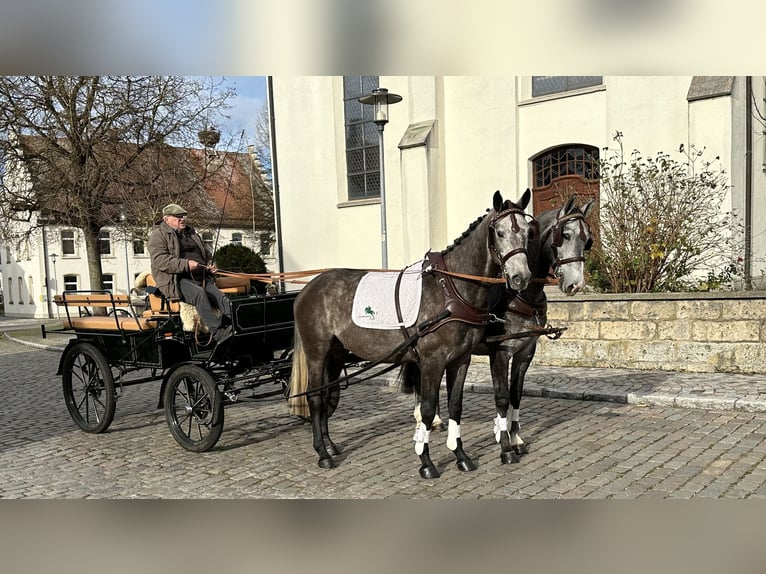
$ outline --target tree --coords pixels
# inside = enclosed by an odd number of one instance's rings
[[[702,158],[704,152],[695,148],[687,149],[682,144],[679,149],[680,161],[662,152],[646,159],[635,149],[629,159],[625,158],[621,132],[613,137],[620,147],[600,161],[601,206],[600,223],[601,245],[592,253],[598,263],[600,279],[608,282],[607,288],[617,292],[675,291],[696,288],[702,279],[703,284],[728,279],[738,272],[742,262],[733,255],[740,238],[731,212],[721,211],[729,190],[726,173]]]
[[[29,237],[43,224],[67,225],[82,230],[85,240],[91,286],[101,286],[101,263],[98,246],[100,228],[127,222],[143,230],[158,217],[161,207],[170,202],[181,203],[201,214],[209,212],[209,200],[202,191],[203,182],[216,174],[210,154],[199,148],[199,133],[212,127],[223,115],[234,92],[193,78],[154,76],[87,76],[70,77],[48,76],[0,77],[0,158],[4,171],[0,171],[0,217],[4,224],[0,232],[7,241],[21,234]]]

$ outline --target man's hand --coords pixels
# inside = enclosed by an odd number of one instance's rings
[[[192,260],[188,260],[188,263],[189,271],[192,271],[202,266],[196,261]]]

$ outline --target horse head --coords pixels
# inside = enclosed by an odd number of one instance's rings
[[[592,244],[592,237],[589,225],[585,219],[592,209],[595,200],[591,200],[581,208],[575,206],[575,198],[571,197],[556,215],[556,220],[550,232],[550,239],[553,256],[552,263],[554,274],[559,281],[559,287],[562,292],[568,295],[573,295],[585,286],[584,267],[585,258],[583,253],[589,250]]]
[[[529,216],[524,211],[528,204],[532,194],[528,188],[518,203],[514,203],[509,200],[504,201],[500,192],[496,191],[493,197],[493,207],[494,213],[490,213],[490,219],[488,241],[490,250],[498,263],[509,288],[519,291],[525,289],[532,277],[528,262],[527,241],[536,237],[536,226]]]

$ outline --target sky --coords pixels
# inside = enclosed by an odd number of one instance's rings
[[[243,129],[249,136],[253,131],[253,119],[259,110],[266,102],[266,92],[267,88],[265,76],[221,76],[214,79],[222,79],[226,84],[235,87],[237,95],[232,100],[233,108],[227,111],[230,118],[226,126],[231,129],[232,133],[240,133]]]

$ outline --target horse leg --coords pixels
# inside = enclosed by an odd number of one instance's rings
[[[493,430],[496,442],[500,443],[501,451],[500,458],[502,464],[515,463],[520,461],[512,446],[508,425],[507,415],[510,403],[510,394],[508,384],[508,367],[510,359],[510,352],[502,347],[496,346],[490,350],[489,357],[496,409],[496,413]]]
[[[341,453],[342,449],[331,440],[329,433],[329,408],[328,404],[330,393],[330,388],[324,388],[322,392],[323,416],[322,418],[323,422],[321,429],[323,441],[329,454],[335,456]],[[337,380],[340,376],[342,371],[342,364],[338,366],[337,362],[332,361],[327,370],[328,377],[324,384],[326,385],[330,382]]]
[[[529,449],[520,436],[520,404],[522,396],[524,378],[534,356],[536,349],[536,340],[533,340],[531,344],[514,354],[511,368],[510,385],[510,398],[512,409],[510,436],[511,444],[515,453],[520,456],[528,453]]]
[[[460,423],[462,415],[462,405],[464,384],[470,361],[470,355],[456,366],[449,365],[446,372],[449,415],[448,427],[447,446],[455,455],[457,468],[462,471],[475,471],[477,467],[473,460],[464,452],[460,430]]]
[[[325,360],[319,361],[309,359],[307,367],[308,379],[307,395],[313,438],[313,446],[319,457],[318,464],[319,468],[333,468],[335,464],[331,454],[326,447],[325,438],[331,446],[331,450],[335,451],[335,446],[329,439],[327,411],[325,407],[324,390],[317,390],[326,380],[326,370],[324,364]]]
[[[432,427],[432,430],[439,431],[444,430],[444,425],[443,421],[440,417],[439,412],[439,406],[437,403],[436,411]],[[416,429],[422,420],[420,409],[420,402],[418,402],[414,408],[413,415],[416,421]]]
[[[419,471],[421,477],[427,479],[438,478],[440,475],[430,456],[429,447],[430,435],[438,401],[439,386],[441,381],[441,371],[432,368],[424,370],[421,374],[422,385],[421,390],[420,413],[422,418],[416,429],[413,439],[415,443],[415,452],[419,456],[421,463]]]

